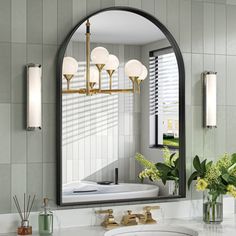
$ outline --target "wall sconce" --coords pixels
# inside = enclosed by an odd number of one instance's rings
[[[37,129],[41,129],[42,125],[42,97],[41,93],[42,83],[42,68],[40,64],[37,64],[31,63],[26,65],[27,71],[27,125],[26,129],[30,131]]]
[[[210,128],[217,127],[217,98],[216,94],[217,86],[216,76],[216,72],[208,72],[208,71],[203,73],[203,83],[204,107],[204,127]]]

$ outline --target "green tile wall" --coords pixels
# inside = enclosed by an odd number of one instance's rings
[[[0,213],[5,213],[15,211],[12,201],[12,194],[21,194],[26,191],[30,193],[37,193],[37,200],[35,206],[36,211],[40,205],[39,199],[46,195],[55,202],[55,165],[56,161],[55,152],[55,86],[56,82],[55,71],[55,64],[57,49],[71,28],[85,15],[104,7],[115,6],[128,6],[140,8],[156,16],[168,27],[178,42],[184,56],[186,71],[186,129],[187,151],[187,171],[189,175],[192,157],[196,154],[213,159],[218,155],[226,151],[235,153],[236,109],[235,89],[236,37],[235,25],[236,15],[236,1],[224,0],[206,1],[198,0],[65,0],[0,0],[0,187],[1,191],[0,198]],[[41,63],[43,67],[43,131],[31,132],[25,132],[25,86],[24,65],[29,62]],[[218,72],[218,128],[213,130],[203,130],[202,125],[202,97],[200,77],[200,73],[208,68]],[[188,198],[200,197],[194,192],[188,192]]]

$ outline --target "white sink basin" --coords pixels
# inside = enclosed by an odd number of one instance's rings
[[[104,234],[104,236],[198,236],[198,232],[184,227],[161,226],[157,225],[138,225],[136,226],[131,226],[114,229],[109,231]]]

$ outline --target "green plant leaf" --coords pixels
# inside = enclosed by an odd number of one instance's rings
[[[224,174],[221,175],[223,176],[221,176],[223,180],[225,180],[227,183],[229,180],[230,175],[227,173]]]
[[[236,153],[234,153],[230,156],[232,157],[231,160],[232,164],[235,164],[236,162]]]
[[[213,162],[214,161],[209,161],[206,165],[206,170],[207,170],[212,166]]]
[[[170,167],[163,163],[156,163],[155,165],[157,169],[161,172],[166,172],[166,173],[171,171],[172,170],[171,167]]]
[[[197,179],[198,176],[199,178],[199,173],[196,171],[192,173],[188,180],[188,189],[189,189],[192,182],[192,181]]]
[[[197,171],[201,172],[201,165],[199,157],[196,155],[193,161],[193,165],[194,167]]]
[[[236,182],[236,177],[231,175],[230,175],[228,179],[228,183],[232,185],[234,185]]]
[[[206,160],[207,162],[206,158],[201,164],[201,171],[203,175],[206,171]]]
[[[170,156],[170,165],[172,162],[173,157],[177,154],[176,153],[172,153]],[[172,166],[173,166],[173,165],[172,164]]]

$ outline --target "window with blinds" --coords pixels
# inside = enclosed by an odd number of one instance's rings
[[[176,58],[172,48],[167,48],[161,50],[155,51],[150,53],[149,62],[149,77],[150,96],[149,100],[150,120],[150,146],[160,146],[179,147],[179,84],[178,67]]]

